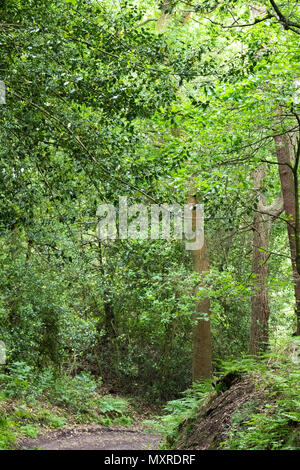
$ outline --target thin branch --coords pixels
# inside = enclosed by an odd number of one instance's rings
[[[149,22],[158,21],[158,18],[149,18],[147,19],[146,19],[137,25],[136,28],[142,27],[143,26]]]
[[[13,28],[21,28],[21,25],[16,24],[4,23],[0,23],[0,28],[6,29]]]
[[[222,28],[227,29],[242,27],[250,27],[267,20],[272,18],[274,16],[269,13],[264,17],[259,19],[257,17],[252,23],[240,24],[235,22],[238,20],[234,20],[236,21],[230,25],[225,25],[221,23],[216,22],[212,20],[208,17],[205,17],[205,19],[209,20],[211,23],[222,27]]]
[[[286,162],[277,162],[268,160],[260,159],[260,162],[269,164],[282,165],[288,166],[291,170],[293,170],[293,166],[290,163]]]
[[[283,221],[289,225],[294,231],[295,229],[294,225],[287,220],[282,217],[278,216],[280,215],[271,214],[268,212],[256,209],[253,209],[254,211],[255,212],[267,215],[274,218],[279,219]]]

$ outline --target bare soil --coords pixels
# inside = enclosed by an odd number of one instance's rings
[[[140,430],[124,428],[112,428],[93,425],[88,427],[76,426],[72,428],[56,431],[51,431],[35,439],[25,439],[19,442],[19,448],[29,450],[33,449],[40,450],[154,450],[158,448],[159,442],[163,439],[161,435],[147,434]]]

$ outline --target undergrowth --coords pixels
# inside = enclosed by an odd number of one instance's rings
[[[166,440],[162,447],[169,448],[169,443],[175,443],[183,428],[197,422],[196,418],[209,400],[213,399],[216,395],[224,392],[222,377],[232,373],[251,378],[262,399],[259,404],[255,397],[246,402],[233,414],[230,429],[224,442],[218,443],[220,449],[237,450],[291,450],[300,449],[300,366],[292,361],[286,351],[276,351],[265,355],[258,359],[246,356],[237,360],[225,360],[218,366],[219,371],[214,380],[194,383],[191,388],[184,392],[182,398],[170,401],[165,405],[163,416],[156,416],[143,422],[144,428],[150,432],[154,431],[165,436]],[[91,374],[83,372],[75,377],[65,376],[56,377],[54,371],[48,368],[39,373],[23,362],[17,362],[7,367],[0,375],[0,449],[13,449],[19,437],[36,437],[43,428],[59,429],[67,424],[88,423],[97,423],[103,425],[130,425],[134,420],[133,403],[126,399],[101,393],[101,379],[96,380]]]
[[[94,423],[107,426],[112,425],[119,425],[126,426],[134,422],[133,411],[130,401],[124,398],[101,394],[101,379],[96,380],[91,374],[83,372],[75,377],[65,376],[56,378],[54,370],[48,369],[38,372],[25,363],[17,362],[7,367],[5,372],[0,373],[0,450],[11,449],[15,447],[18,437],[36,437],[43,428],[60,428],[67,424],[79,424]]]
[[[259,362],[254,370],[247,372],[252,374],[257,386],[264,390],[264,405],[262,410],[257,411],[254,403],[248,402],[239,410],[235,412],[232,418],[232,426],[227,441],[221,444],[223,448],[233,450],[293,450],[300,449],[300,371],[299,364],[293,363],[289,356],[285,354],[265,354],[263,366]]]
[[[152,432],[154,431],[166,437],[167,442],[168,441],[172,440],[176,435],[178,431],[178,426],[185,420],[193,417],[207,396],[211,393],[213,389],[211,380],[208,380],[203,383],[193,383],[191,388],[182,393],[183,397],[179,399],[170,401],[163,407],[164,415],[154,417],[150,420],[145,420],[143,424],[148,432]]]
[[[165,416],[145,421],[145,424],[150,431],[155,430],[167,437],[163,447],[168,449],[170,443],[176,443],[183,428],[187,426],[192,426],[198,421],[191,419],[197,417],[203,408],[203,404],[218,393],[222,393],[225,389],[219,388],[219,382],[222,386],[222,378],[232,373],[251,378],[257,390],[262,392],[262,403],[254,399],[248,401],[233,414],[231,425],[227,440],[218,444],[220,449],[237,450],[300,450],[300,369],[299,364],[293,362],[289,353],[289,345],[286,345],[286,350],[265,354],[258,359],[249,356],[245,356],[239,359],[223,361],[219,364],[219,371],[214,380],[203,383],[195,383],[192,388],[183,393],[183,398],[171,401],[165,406]]]

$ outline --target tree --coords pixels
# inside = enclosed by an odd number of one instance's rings
[[[207,243],[204,236],[203,247],[191,251],[195,273],[199,274],[199,283],[195,289],[196,301],[196,312],[193,317],[193,319],[196,323],[193,329],[193,381],[201,380],[209,378],[212,376],[212,345],[209,314],[210,316],[210,299],[200,294],[200,298],[198,298],[199,294],[199,286],[203,286],[203,281],[204,275],[208,273],[209,269],[209,253]],[[197,220],[196,219],[196,212],[195,208],[192,212],[193,222],[193,229],[196,233]],[[193,205],[197,204],[197,198],[191,194],[189,198],[189,203]],[[195,242],[199,241],[200,234],[196,235]]]
[[[287,227],[292,265],[295,299],[296,303],[295,310],[297,322],[296,325],[296,334],[300,336],[300,236],[299,203],[299,181],[298,177],[300,153],[300,141],[297,142],[295,148],[290,142],[287,135],[283,134],[279,134],[274,136],[280,178],[282,190],[284,208],[287,220]]]
[[[254,171],[254,188],[256,192],[256,199],[258,200],[257,209],[254,209],[253,224],[253,244],[252,267],[252,272],[254,279],[253,292],[251,302],[251,322],[250,345],[250,354],[257,355],[260,351],[265,351],[268,345],[269,334],[268,333],[268,325],[270,313],[268,286],[268,265],[270,237],[270,233],[273,220],[277,218],[282,212],[282,199],[280,196],[272,205],[266,206],[266,198],[261,189],[263,179],[265,175],[265,168],[261,166]]]

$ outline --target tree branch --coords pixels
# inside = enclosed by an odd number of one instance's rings
[[[295,23],[288,20],[281,11],[278,6],[274,0],[269,0],[273,8],[277,15],[279,22],[283,25],[284,29],[288,30],[292,30],[294,32],[298,34],[300,34],[300,24]],[[295,27],[296,29],[296,30],[294,29]]]
[[[142,27],[143,26],[149,22],[156,21],[158,21],[158,18],[150,18],[146,19],[137,25],[136,28]]]
[[[256,18],[252,23],[241,24],[234,22],[233,24],[229,25],[225,25],[221,23],[216,22],[210,19],[209,17],[205,17],[205,19],[209,20],[211,23],[223,27],[221,28],[227,29],[241,27],[250,27],[267,20],[268,19],[270,19],[274,16],[269,13],[264,17],[259,19],[260,18]]]

